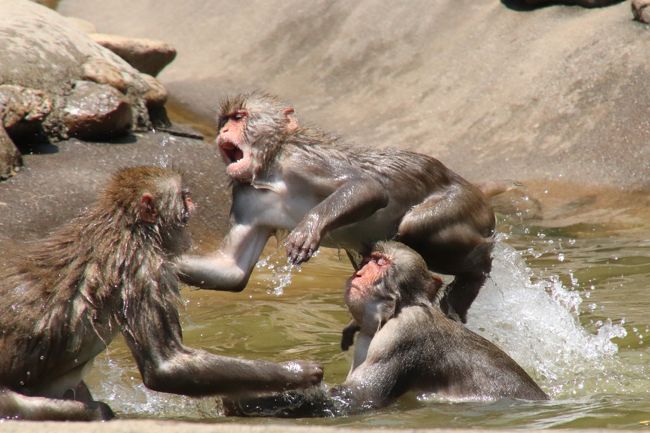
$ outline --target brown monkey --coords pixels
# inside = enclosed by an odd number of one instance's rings
[[[492,238],[495,224],[494,214],[481,191],[432,157],[403,150],[383,150],[354,147],[314,129],[300,127],[292,109],[269,95],[253,94],[226,100],[220,110],[217,142],[229,175],[233,180],[232,226],[219,250],[206,256],[184,256],[179,265],[182,279],[195,286],[220,290],[240,291],[244,288],[267,240],[278,229],[291,230],[286,243],[289,260],[296,264],[307,261],[321,245],[344,249],[349,252],[366,253],[369,245],[379,240],[396,239],[414,248],[424,257],[431,270],[456,276],[442,305],[450,316],[465,321],[466,313],[491,269]]]
[[[237,401],[227,400],[225,405],[228,415],[268,415],[293,417],[342,415],[385,406],[408,391],[430,392],[451,398],[476,399],[503,399],[547,400],[547,396],[522,368],[497,346],[448,317],[431,302],[431,293],[439,289],[440,283],[437,278],[433,278],[421,256],[405,245],[395,242],[380,242],[347,283],[345,299],[351,313],[361,330],[357,339],[352,367],[344,383],[334,388],[329,394],[322,390],[305,393],[289,392],[270,397]]]
[[[83,420],[111,418],[113,414],[106,404],[93,401],[83,379],[84,370],[120,330],[133,354],[146,386],[154,390],[195,396],[212,394],[272,391],[314,385],[322,379],[322,368],[317,364],[305,362],[274,363],[223,357],[183,345],[178,310],[180,297],[175,265],[171,260],[187,248],[189,241],[186,226],[194,205],[177,172],[155,167],[135,167],[121,170],[115,174],[97,204],[45,239],[34,244],[0,274],[0,417]]]

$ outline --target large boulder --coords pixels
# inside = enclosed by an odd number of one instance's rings
[[[431,154],[472,180],[499,179],[567,181],[621,188],[650,188],[650,121],[650,86],[646,84],[650,66],[644,54],[648,48],[648,28],[633,21],[629,3],[619,3],[603,8],[553,6],[523,12],[506,6],[498,0],[413,0],[404,7],[392,7],[382,0],[362,0],[347,2],[284,0],[239,3],[235,9],[226,0],[169,2],[162,8],[158,0],[112,0],[65,0],[58,5],[61,13],[90,20],[103,32],[164,39],[173,45],[181,55],[157,76],[175,99],[203,117],[213,116],[218,100],[225,95],[255,89],[267,90],[294,104],[299,118],[371,147],[398,146]],[[177,25],[180,16],[188,25]]]
[[[166,117],[161,107],[165,104],[166,92],[155,78],[142,74],[117,55],[93,41],[79,26],[50,9],[26,0],[0,0],[0,45],[2,49],[2,61],[0,65],[0,119],[7,134],[15,142],[24,143],[43,136],[53,141],[74,137],[93,140],[107,140],[127,133],[133,128],[148,129],[155,123],[166,123]],[[17,163],[16,152],[3,137],[4,178],[13,171],[8,166]]]

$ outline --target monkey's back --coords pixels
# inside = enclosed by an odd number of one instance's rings
[[[491,342],[468,329],[463,325],[448,318],[436,307],[412,306],[403,309],[397,317],[388,321],[387,325],[397,319],[397,331],[409,336],[410,341],[400,341],[400,347],[412,347],[411,360],[404,365],[411,365],[406,374],[413,388],[425,392],[435,392],[451,398],[476,399],[497,399],[504,398],[534,400],[545,400],[549,398],[521,367],[503,351]]]

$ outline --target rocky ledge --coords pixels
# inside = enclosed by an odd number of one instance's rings
[[[110,140],[127,134],[131,131],[149,129],[153,126],[168,125],[164,104],[167,98],[167,91],[154,76],[176,56],[174,48],[162,42],[140,39],[136,40],[110,35],[95,34],[92,24],[72,21],[41,5],[24,0],[0,0],[0,44],[3,48],[3,60],[0,64],[0,179],[5,179],[13,175],[23,162],[20,150],[31,143],[62,140],[72,137],[88,140]]]

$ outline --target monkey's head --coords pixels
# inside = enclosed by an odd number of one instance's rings
[[[121,169],[114,174],[105,190],[100,202],[101,209],[108,212],[116,218],[124,220],[126,225],[133,227],[151,228],[160,234],[163,249],[170,254],[179,254],[189,247],[189,235],[186,226],[195,207],[188,189],[184,188],[180,173],[173,170],[151,166],[142,166]]]
[[[365,257],[359,268],[347,282],[345,296],[345,301],[357,323],[364,329],[369,325],[378,329],[389,319],[397,314],[402,307],[420,303],[430,305],[442,285],[442,280],[437,276],[429,271],[425,262],[419,254],[402,243],[390,241],[376,243],[370,254]]]
[[[298,129],[298,123],[294,115],[294,109],[282,103],[275,97],[267,94],[257,93],[246,94],[223,100],[220,108],[218,118],[218,133],[216,141],[223,160],[226,165],[226,172],[233,179],[242,182],[250,182],[266,151],[266,146],[274,146],[277,142],[277,138],[285,133]]]

